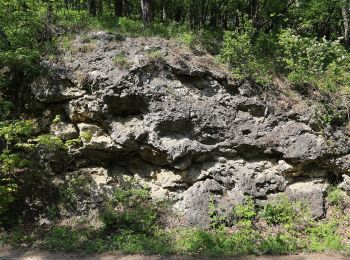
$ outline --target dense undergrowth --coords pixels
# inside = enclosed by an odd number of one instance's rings
[[[349,239],[350,233],[348,226],[350,219],[346,213],[350,207],[349,198],[337,188],[329,189],[327,199],[330,214],[323,221],[315,221],[303,202],[292,202],[284,197],[280,197],[260,207],[255,206],[251,198],[247,197],[245,204],[239,205],[225,215],[216,215],[217,209],[214,204],[209,204],[208,211],[211,221],[208,228],[179,228],[165,229],[160,219],[161,214],[164,213],[164,204],[155,203],[150,200],[150,195],[147,189],[138,186],[133,182],[123,188],[117,188],[111,200],[105,203],[105,210],[101,217],[104,224],[102,228],[76,228],[60,226],[32,229],[19,228],[3,233],[0,237],[0,243],[12,245],[18,247],[36,247],[54,250],[94,253],[121,251],[125,253],[159,254],[164,255],[173,254],[218,256],[229,255],[264,254],[287,254],[299,252],[332,252],[348,254],[350,249]]]

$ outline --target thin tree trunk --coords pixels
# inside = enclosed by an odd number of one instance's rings
[[[344,24],[344,45],[347,49],[348,48],[350,47],[349,28],[349,5],[348,1],[344,1],[343,5],[342,6],[343,26]]]
[[[167,19],[167,15],[166,11],[165,0],[162,0],[161,3],[161,18],[163,21]]]
[[[103,0],[98,0],[98,14],[101,15],[103,14]]]
[[[257,27],[258,25],[258,18],[259,4],[259,0],[252,0],[251,3],[251,16],[252,22],[254,27]]]
[[[151,20],[151,0],[141,0],[142,14],[143,21],[144,25],[144,27],[146,27],[150,24]]]
[[[89,14],[93,16],[96,16],[97,15],[97,11],[96,0],[89,0],[88,2],[88,6]]]
[[[114,12],[116,17],[122,17],[123,15],[123,0],[115,0],[114,3]]]

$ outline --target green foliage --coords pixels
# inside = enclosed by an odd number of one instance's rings
[[[5,120],[11,113],[12,107],[13,109],[13,104],[11,102],[4,100],[3,101],[0,97],[0,121]],[[0,88],[1,90],[1,85]]]
[[[41,145],[51,150],[54,150],[65,149],[66,147],[64,143],[59,137],[49,134],[44,134],[39,136],[33,140],[39,144],[37,145]]]
[[[67,140],[65,143],[65,146],[68,148],[79,146],[81,143],[81,139],[69,139],[71,140]]]
[[[224,36],[223,45],[220,55],[222,61],[227,62],[232,68],[233,76],[237,78],[251,78],[261,83],[266,83],[271,82],[272,77],[275,73],[275,68],[276,64],[271,55],[276,47],[274,41],[273,36],[271,35],[256,31],[256,30],[248,20],[240,30],[230,31],[225,32]]]
[[[228,216],[225,214],[223,209],[218,209],[215,202],[214,197],[211,197],[211,198],[208,205],[208,212],[210,219],[210,224],[211,228],[215,229],[216,228],[221,228],[225,226],[227,221]]]
[[[54,124],[56,124],[62,122],[61,116],[60,115],[56,115],[52,122]]]
[[[298,85],[306,84],[310,84],[322,89],[335,91],[348,86],[350,82],[349,65],[350,56],[338,40],[333,41],[323,38],[319,40],[316,38],[303,37],[294,33],[291,29],[286,29],[279,34],[279,44],[282,50],[282,55],[281,59],[286,65],[285,67],[288,73],[288,77],[291,82]]]
[[[73,177],[71,180],[67,180],[60,188],[60,193],[61,201],[67,206],[74,209],[76,208],[76,205],[80,198],[84,196],[84,194],[88,193],[89,191],[88,181],[87,181],[86,177],[82,175],[82,176]]]
[[[123,69],[128,69],[131,65],[128,60],[126,56],[124,55],[126,54],[120,53],[122,54],[117,54],[112,60],[113,62],[118,68]]]
[[[122,253],[133,254],[137,253],[140,254],[157,254],[166,255],[172,253],[171,250],[170,242],[168,236],[165,232],[156,233],[151,236],[145,234],[135,233],[129,230],[123,230],[120,234],[113,236],[111,240],[111,244],[109,248],[111,250],[116,250],[124,252]]]
[[[264,254],[268,254],[277,255],[294,253],[297,251],[298,247],[297,243],[297,239],[289,234],[280,234],[280,233],[276,235],[269,235],[267,238],[263,240],[260,246],[260,251]]]
[[[152,234],[157,230],[158,226],[157,220],[158,216],[159,208],[156,203],[152,202],[149,191],[143,187],[139,186],[135,181],[131,180],[121,187],[117,188],[114,192],[113,198],[105,204],[104,211],[102,215],[102,219],[107,229],[130,230],[130,231],[142,234]]]
[[[255,205],[253,200],[251,197],[247,197],[245,202],[246,203],[237,205],[233,210],[235,219],[240,221],[245,220],[253,220],[256,216],[257,215]]]
[[[336,222],[330,222],[326,223],[320,223],[313,227],[307,229],[306,232],[308,234],[307,245],[308,250],[316,252],[320,252],[330,250],[338,251],[343,250],[344,246],[342,242],[342,238],[338,235],[336,231],[338,226]]]
[[[44,247],[48,249],[56,250],[73,251],[83,247],[89,245],[89,241],[92,237],[92,231],[87,229],[75,230],[70,229],[72,228],[58,227],[54,227],[51,231],[49,236],[45,239],[44,243]]]
[[[279,224],[289,224],[293,221],[295,220],[295,212],[292,203],[286,198],[282,197],[272,202],[266,204],[263,209],[261,213],[261,217],[266,220],[268,224],[276,225]]]
[[[324,104],[317,112],[315,118],[318,123],[319,124],[321,129],[322,129],[328,125],[334,126],[338,126],[342,125],[346,122],[347,118],[346,114],[347,114],[346,108],[343,108],[335,106],[331,104]]]
[[[11,203],[15,202],[15,196],[18,189],[18,185],[15,178],[14,178],[17,174],[21,173],[24,168],[30,166],[30,162],[22,157],[24,156],[19,153],[14,151],[18,143],[22,142],[29,137],[33,130],[33,121],[18,121],[0,122],[0,137],[5,141],[6,145],[6,149],[2,150],[0,154],[0,212],[0,216],[5,213],[6,213]]]
[[[22,138],[27,138],[32,134],[34,125],[33,121],[27,120],[23,120],[21,121],[0,122],[0,137],[5,139],[4,140],[9,144],[15,142],[19,142],[24,139]]]
[[[93,136],[91,132],[87,131],[83,131],[81,132],[80,133],[80,137],[84,140],[82,141],[89,142],[91,141]]]
[[[327,194],[327,198],[326,199],[329,204],[335,206],[339,207],[343,207],[344,206],[346,202],[345,201],[345,195],[343,191],[339,188],[335,187],[331,187],[333,188],[330,188]]]

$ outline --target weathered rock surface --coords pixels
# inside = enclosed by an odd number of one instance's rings
[[[73,138],[77,135],[72,129],[78,129],[83,145],[68,152],[76,168],[85,167],[104,167],[109,170],[107,175],[116,183],[125,175],[135,176],[143,183],[149,186],[155,199],[170,199],[174,204],[174,209],[183,214],[188,224],[204,226],[208,224],[208,203],[213,198],[220,208],[231,209],[248,195],[258,199],[266,199],[269,194],[284,192],[294,199],[303,199],[308,202],[316,218],[325,215],[324,193],[328,175],[346,174],[349,168],[350,140],[339,128],[326,137],[314,129],[316,106],[312,106],[298,95],[289,98],[276,88],[272,94],[253,82],[231,80],[225,68],[215,63],[211,56],[196,56],[177,44],[161,39],[127,38],[123,41],[112,41],[115,37],[111,34],[99,32],[89,34],[92,52],[68,52],[62,55],[60,63],[45,62],[49,72],[48,77],[39,79],[33,85],[33,92],[36,99],[45,104],[53,111],[62,111],[62,117],[69,121],[68,125],[52,126],[51,132],[63,139]],[[131,65],[128,69],[120,68],[112,62],[117,54],[124,54]],[[77,37],[73,43],[78,49],[87,42]],[[100,185],[107,185],[103,174],[94,181]],[[317,176],[319,183],[312,182]]]

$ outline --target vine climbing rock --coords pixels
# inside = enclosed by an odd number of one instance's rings
[[[350,142],[345,130],[340,127],[327,128],[327,132],[318,132],[320,121],[316,117],[319,110],[317,103],[309,101],[292,90],[276,86],[264,87],[248,80],[233,80],[226,67],[216,63],[215,59],[208,55],[197,56],[172,41],[156,38],[121,38],[116,35],[104,32],[95,32],[83,37],[78,35],[71,43],[76,51],[72,52],[63,51],[59,60],[55,62],[48,60],[41,63],[49,72],[45,78],[39,78],[32,84],[33,94],[32,99],[43,131],[49,131],[63,139],[80,137],[83,142],[70,147],[66,156],[64,173],[56,170],[56,178],[63,179],[57,185],[65,184],[79,175],[87,189],[109,193],[117,185],[122,185],[125,178],[130,175],[141,184],[149,187],[153,200],[170,200],[173,209],[185,224],[204,226],[209,224],[208,205],[212,199],[217,207],[226,212],[249,196],[260,201],[267,200],[271,194],[284,194],[292,198],[308,202],[315,217],[322,218],[326,213],[325,189],[337,176],[348,175]],[[85,214],[84,209],[99,208],[103,203],[104,195],[92,200],[94,192],[86,191],[79,198],[79,203],[86,206],[80,208],[79,214]],[[102,182],[94,177],[95,170],[89,171],[98,167],[107,181]],[[121,66],[113,60],[122,55],[130,66]],[[60,115],[63,124],[49,126],[56,115]]]

